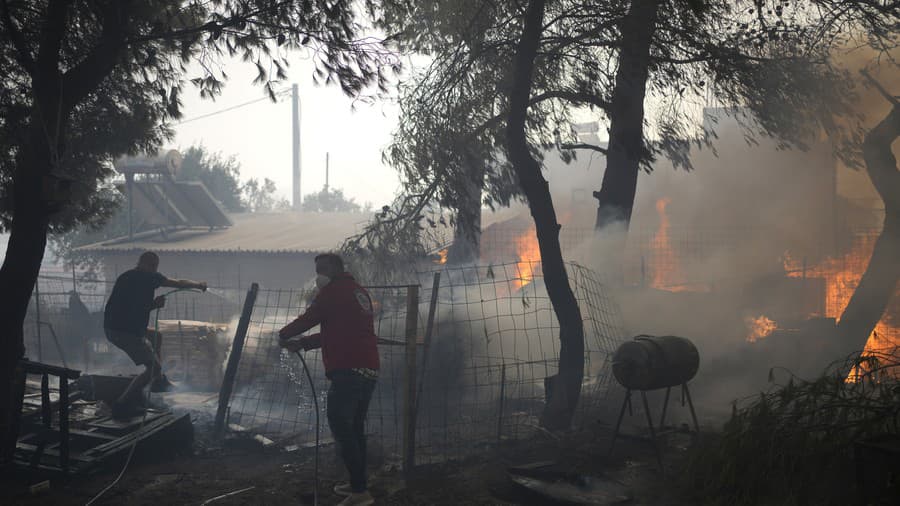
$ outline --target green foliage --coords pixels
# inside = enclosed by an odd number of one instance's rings
[[[871,1],[759,2],[755,0],[730,1],[606,2],[567,0],[548,3],[535,66],[526,134],[534,156],[540,160],[546,150],[556,150],[567,162],[586,150],[605,153],[605,146],[590,146],[580,141],[573,127],[574,114],[588,112],[606,122],[615,92],[623,22],[631,11],[659,4],[651,47],[646,99],[655,104],[646,111],[643,148],[639,154],[642,169],[650,171],[656,158],[667,157],[677,168],[690,169],[689,148],[708,145],[715,131],[705,131],[690,119],[711,98],[725,105],[748,108],[752,121],[745,122],[748,141],[759,135],[775,135],[786,144],[802,146],[823,129],[844,145],[859,141],[859,131],[835,121],[836,116],[849,117],[854,82],[830,60],[831,51],[852,39],[854,43],[867,42],[883,50],[896,46],[900,7]],[[402,50],[427,55],[429,63],[401,86],[400,101],[402,119],[385,157],[402,172],[406,192],[420,195],[460,215],[471,209],[472,185],[488,206],[505,206],[521,196],[505,152],[505,120],[513,54],[520,35],[525,9],[517,3],[470,0],[458,2],[387,0],[377,15],[378,24],[391,35],[390,41]]]
[[[290,206],[287,200],[276,196],[277,190],[275,182],[265,177],[262,182],[255,178],[250,178],[245,184],[240,183],[241,167],[235,156],[226,157],[219,153],[210,153],[202,146],[192,146],[183,153],[183,161],[178,180],[200,180],[216,199],[220,201],[228,212],[265,212],[287,210]]]
[[[182,153],[183,158],[180,172],[177,179],[182,181],[197,180],[201,181],[215,198],[221,202],[224,208],[230,212],[240,212],[244,210],[244,204],[242,200],[242,189],[239,181],[240,175],[240,164],[234,156],[226,158],[219,154],[209,153],[203,145],[190,147]]]
[[[436,245],[442,244],[441,233],[446,231],[447,221],[434,209],[418,196],[401,195],[389,206],[383,206],[379,212],[375,213],[372,219],[362,232],[347,239],[340,248],[340,253],[356,277],[368,284],[404,284],[416,281],[411,277],[416,273],[413,267],[424,259]]]
[[[791,376],[786,384],[777,385],[769,391],[735,406],[732,416],[721,432],[703,441],[692,451],[683,475],[684,492],[695,504],[740,505],[769,504],[773,505],[848,504],[854,502],[854,442],[885,435],[900,436],[900,384],[897,379],[900,368],[900,354],[890,353],[836,364],[817,380],[805,381]],[[855,366],[865,371],[856,382],[844,381]]]
[[[257,67],[256,81],[273,97],[276,85],[287,77],[287,56],[290,51],[306,52],[315,65],[315,80],[339,85],[345,93],[356,96],[372,88],[385,91],[390,71],[399,67],[395,56],[385,51],[376,39],[359,39],[358,11],[350,2],[323,0],[269,1],[141,0],[126,2],[107,0],[70,3],[45,0],[36,2],[3,1],[0,11],[0,69],[6,82],[0,93],[0,214],[0,224],[10,226],[14,182],[32,168],[20,168],[21,157],[34,143],[28,126],[52,113],[58,115],[59,128],[45,129],[46,144],[52,151],[53,175],[75,182],[71,201],[51,217],[51,231],[62,232],[82,223],[95,225],[109,219],[115,211],[116,191],[100,184],[108,178],[110,162],[122,155],[156,151],[172,134],[166,122],[181,117],[181,96],[186,85],[195,87],[204,98],[217,96],[227,78],[224,68],[225,58],[238,57]],[[230,210],[237,206],[236,198],[222,200]],[[189,65],[201,69],[199,75],[189,75]]]
[[[331,189],[326,186],[319,192],[307,194],[303,199],[302,206],[302,210],[306,212],[358,212],[362,211],[362,207],[352,198],[345,197],[342,189]]]
[[[290,203],[284,198],[278,199],[275,195],[277,189],[275,183],[271,180],[265,177],[261,184],[257,178],[251,178],[245,183],[241,189],[242,195],[242,205],[245,210],[251,212],[260,212],[283,211],[290,208]]]

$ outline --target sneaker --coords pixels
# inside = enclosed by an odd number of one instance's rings
[[[373,496],[367,491],[362,493],[352,493],[337,505],[340,506],[368,506],[374,504],[375,500]]]
[[[353,494],[352,489],[349,483],[343,482],[335,485],[333,489],[333,492],[338,495],[345,496],[349,496]]]
[[[150,387],[150,391],[154,393],[169,392],[175,390],[175,385],[170,382],[165,375],[161,375],[161,376],[153,380]]]

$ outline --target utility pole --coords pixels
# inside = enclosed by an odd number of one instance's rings
[[[298,85],[293,83],[292,88],[292,144],[293,148],[292,171],[293,176],[292,181],[292,207],[294,211],[300,211],[302,202],[301,185],[300,139],[300,107]]]

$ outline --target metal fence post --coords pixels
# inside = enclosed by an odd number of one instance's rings
[[[257,283],[252,283],[251,288],[248,290],[239,322],[236,331],[219,395],[218,406],[214,427],[214,433],[216,437],[220,437],[224,431],[226,411],[228,407],[247,332],[259,287]]]
[[[404,472],[408,477],[415,464],[415,424],[416,388],[416,338],[418,319],[418,285],[409,285],[407,289],[407,308],[405,332],[406,344],[406,371],[404,379],[403,430],[403,466]]]

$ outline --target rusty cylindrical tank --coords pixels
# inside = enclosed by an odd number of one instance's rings
[[[636,336],[634,340],[621,344],[613,356],[612,368],[614,376],[621,385],[631,390],[652,390],[680,385],[689,381],[695,376],[699,366],[699,351],[689,339],[675,336]]]

